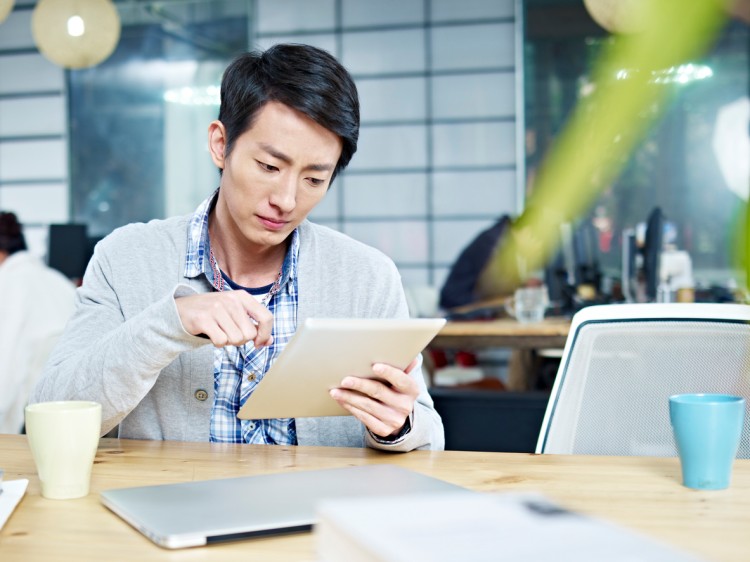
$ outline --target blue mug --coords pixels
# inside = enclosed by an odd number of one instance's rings
[[[732,467],[739,445],[743,427],[745,411],[745,401],[742,397],[724,394],[681,394],[669,397],[669,409],[671,422],[682,469],[683,483],[686,487],[704,490],[718,490],[728,488],[730,481]]]

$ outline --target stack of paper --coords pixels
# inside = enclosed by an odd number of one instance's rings
[[[412,562],[416,561],[455,562],[461,560],[476,562],[505,560],[599,562],[603,561],[684,562],[698,560],[689,555],[624,528],[562,509],[540,494],[518,493],[496,494],[450,494],[439,494],[333,500],[320,504],[315,532],[319,559],[324,562]]]
[[[2,528],[25,493],[28,483],[28,479],[20,479],[18,480],[0,482],[2,485],[0,496],[0,530]]]

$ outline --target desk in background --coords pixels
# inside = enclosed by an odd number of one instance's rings
[[[25,436],[0,435],[0,463],[7,479],[30,478],[29,490],[0,534],[0,558],[5,562],[46,560],[67,561],[137,560],[141,562],[160,560],[315,561],[314,537],[310,533],[241,541],[173,552],[156,546],[100,504],[98,494],[103,489],[378,463],[394,464],[479,491],[535,490],[543,493],[567,507],[607,519],[715,561],[747,561],[750,545],[750,460],[737,460],[731,489],[715,492],[689,490],[679,484],[679,462],[677,458],[610,457],[419,451],[396,455],[368,449],[240,445],[101,439],[93,471],[91,493],[85,498],[64,501],[43,499]]]
[[[556,348],[563,349],[572,322],[566,318],[545,318],[542,322],[525,324],[521,323],[514,319],[504,318],[502,319],[462,321],[449,321],[432,341],[429,347],[436,348],[475,349],[491,347],[502,347],[518,349]]]
[[[508,348],[512,350],[510,359],[507,386],[508,390],[517,391],[533,390],[538,388],[540,350],[556,350],[559,358],[564,347],[571,324],[570,318],[552,317],[537,323],[521,323],[514,319],[507,318],[490,320],[449,321],[431,342],[428,348],[433,350],[448,349],[470,351],[489,348]],[[431,383],[435,366],[428,363],[427,368]],[[550,387],[552,376],[548,382]]]

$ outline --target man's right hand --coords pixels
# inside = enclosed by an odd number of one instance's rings
[[[234,290],[187,296],[175,299],[179,316],[185,330],[192,335],[206,335],[215,347],[240,346],[252,340],[256,348],[272,344],[273,315],[252,296],[244,290]]]

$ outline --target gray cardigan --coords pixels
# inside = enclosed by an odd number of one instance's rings
[[[189,335],[181,325],[174,298],[195,292],[206,293],[212,289],[204,276],[193,279],[184,278],[188,216],[124,226],[98,243],[76,298],[76,311],[51,356],[30,401],[91,400],[102,403],[102,434],[118,426],[120,438],[208,441],[213,396],[213,367],[214,347],[204,339]],[[408,312],[398,272],[392,261],[382,253],[333,230],[305,221],[299,227],[300,241],[298,279],[298,323],[309,317],[408,317]],[[299,445],[365,446],[402,452],[418,448],[442,449],[444,445],[443,425],[426,390],[420,366],[411,373],[422,389],[414,410],[411,431],[396,443],[383,444],[374,439],[354,417],[298,418],[296,424]]]

